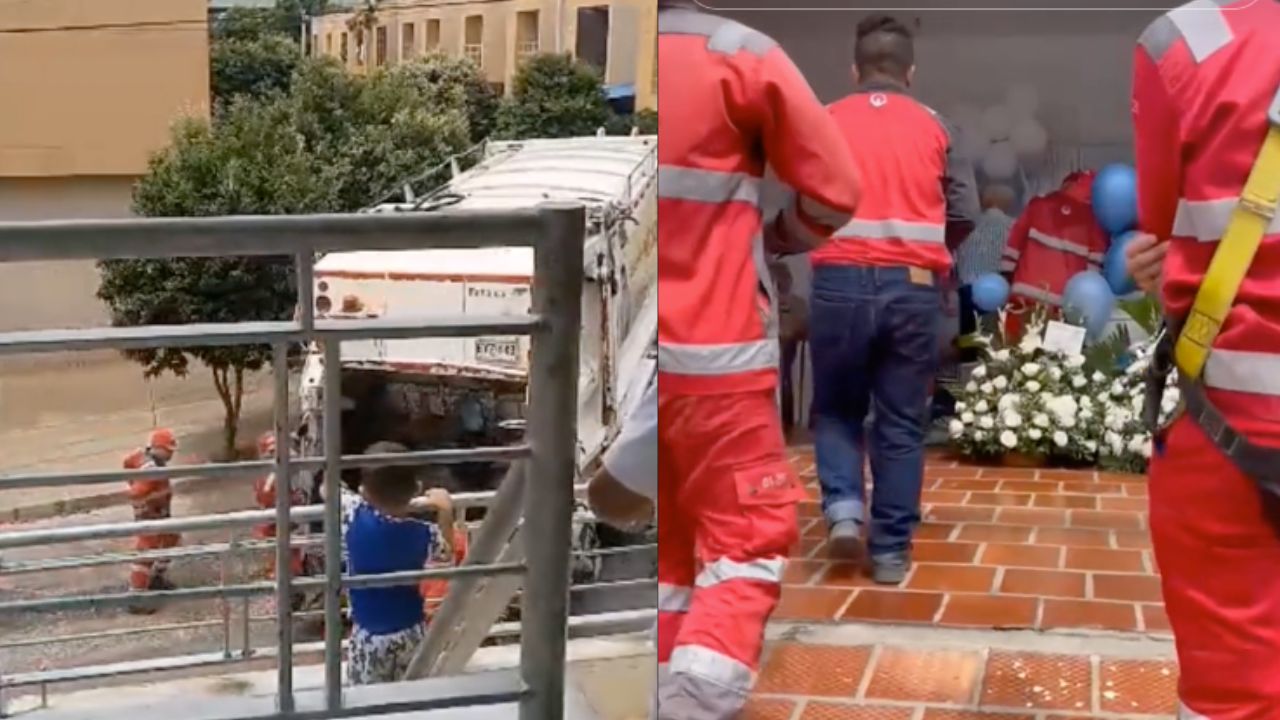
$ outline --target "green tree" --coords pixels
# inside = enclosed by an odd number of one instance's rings
[[[509,139],[574,137],[592,135],[610,122],[611,113],[599,73],[590,66],[576,61],[568,55],[547,54],[534,57],[523,65],[513,80],[511,97],[504,101],[498,113],[496,136]]]
[[[465,58],[453,58],[440,53],[432,53],[414,62],[399,66],[396,71],[402,74],[405,80],[418,86],[431,103],[442,103],[455,108],[460,107],[465,111],[469,125],[469,134],[472,142],[479,142],[492,135],[499,106],[499,98],[478,67],[472,60]]]
[[[210,48],[211,89],[215,108],[219,111],[238,97],[262,97],[287,92],[303,58],[296,43],[284,35],[264,34],[258,37],[238,37],[215,39]]]

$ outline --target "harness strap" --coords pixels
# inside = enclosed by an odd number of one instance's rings
[[[1208,399],[1204,385],[1200,382],[1180,376],[1178,381],[1185,412],[1240,472],[1252,479],[1270,495],[1280,497],[1280,449],[1265,447],[1256,444],[1234,429],[1223,415]]]

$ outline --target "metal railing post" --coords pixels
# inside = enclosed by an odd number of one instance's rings
[[[529,375],[528,438],[532,451],[525,502],[522,534],[526,539],[527,572],[522,600],[521,676],[526,689],[519,706],[519,720],[563,720],[567,638],[577,436],[577,407],[585,226],[585,210],[581,205],[556,203],[539,207],[541,231],[535,246],[532,298],[533,311],[542,318],[543,326],[533,334]]]
[[[342,708],[341,644],[343,631],[340,609],[342,586],[341,488],[341,415],[342,411],[340,345],[339,340],[328,340],[323,343],[324,372],[323,379],[323,447],[325,462],[324,476],[325,594],[324,616],[325,626],[325,688],[326,708],[332,712]]]
[[[275,553],[276,585],[276,617],[278,646],[277,661],[277,707],[281,713],[292,713],[295,708],[293,688],[293,631],[291,585],[292,579],[290,506],[292,489],[291,448],[289,422],[289,379],[287,363],[287,346],[281,342],[273,345],[274,415],[276,492],[275,503],[276,516]],[[303,318],[310,314],[304,310]]]

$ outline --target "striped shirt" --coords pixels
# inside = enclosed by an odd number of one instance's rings
[[[985,211],[981,216],[974,230],[955,251],[955,258],[959,281],[962,286],[970,284],[983,274],[999,272],[1001,256],[1014,220],[1000,210],[992,208]]]

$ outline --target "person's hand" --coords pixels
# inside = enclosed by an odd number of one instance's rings
[[[629,489],[609,473],[607,469],[601,467],[589,481],[587,491],[588,505],[597,518],[621,530],[630,531],[642,526],[652,518],[655,509],[652,500]]]
[[[1126,248],[1126,270],[1141,290],[1150,293],[1158,291],[1162,275],[1164,262],[1169,243],[1161,242],[1156,236],[1146,233],[1138,233]]]
[[[430,488],[424,495],[427,504],[439,511],[452,513],[453,507],[453,502],[450,494],[446,490],[439,488]]]

